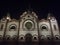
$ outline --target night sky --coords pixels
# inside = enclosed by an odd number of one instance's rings
[[[0,17],[1,19],[4,15],[5,17],[8,12],[10,13],[12,18],[14,18],[19,19],[20,17],[19,16],[25,11],[30,10],[36,12],[37,16],[38,14],[39,19],[46,18],[48,13],[52,13],[56,18],[58,21],[58,23],[60,23],[60,19],[59,21],[60,17],[60,1],[54,1],[56,0],[52,1],[48,1],[44,0],[46,1],[42,0],[43,1],[39,0],[29,0],[31,1],[27,0],[16,0],[10,1],[12,0],[8,1],[10,0],[5,1],[1,0],[3,1],[0,0]]]

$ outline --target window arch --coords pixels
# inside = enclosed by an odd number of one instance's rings
[[[42,24],[40,28],[41,28],[42,31],[45,30],[49,31],[48,30],[48,26],[46,24]]]
[[[17,26],[15,24],[11,24],[9,27],[9,31],[13,31],[14,30],[15,31]]]

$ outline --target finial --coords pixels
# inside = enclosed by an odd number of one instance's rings
[[[11,14],[7,13],[7,17],[6,18],[7,20],[11,20],[10,15]]]
[[[32,12],[29,10],[26,12],[30,14]]]
[[[51,13],[48,13],[48,15],[47,19],[51,19]]]

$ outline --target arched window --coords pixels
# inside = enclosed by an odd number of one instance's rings
[[[9,29],[17,29],[15,28],[17,27],[13,26]]]
[[[4,25],[2,23],[0,31],[2,31]]]
[[[47,25],[41,25],[41,30],[48,30],[48,29]]]
[[[56,27],[56,25],[54,25],[54,29],[57,30]]]
[[[11,25],[10,24],[9,31],[16,30],[16,25]]]

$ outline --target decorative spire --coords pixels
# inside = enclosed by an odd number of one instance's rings
[[[11,20],[10,15],[11,14],[7,13],[7,17],[6,18],[7,20]]]
[[[48,15],[47,19],[51,19],[51,13],[48,13]]]
[[[31,14],[31,11],[29,10],[26,12],[29,14]]]
[[[49,19],[56,18],[52,15],[54,14],[48,13],[48,15],[47,19]]]
[[[27,13],[31,13],[33,11],[31,5],[31,3],[28,4]]]

